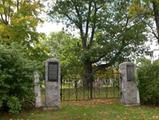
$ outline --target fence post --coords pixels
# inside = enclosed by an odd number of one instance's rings
[[[61,76],[60,79],[61,86],[60,91],[60,96],[61,102],[63,100],[62,97],[63,92],[62,91],[63,87],[62,89],[63,80],[62,82],[63,78],[62,74],[59,76]]]
[[[77,100],[78,93],[77,90],[77,80],[73,81],[75,82],[75,90],[76,102]]]
[[[90,99],[93,99],[93,80],[91,78],[90,87]]]

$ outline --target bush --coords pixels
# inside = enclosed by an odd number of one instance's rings
[[[14,43],[9,46],[7,45],[0,45],[0,109],[11,112],[12,113],[18,113],[21,109],[22,108],[26,107],[28,104],[33,103],[34,99],[33,86],[33,80],[32,76],[33,72],[36,67],[34,66],[36,65],[34,61],[29,60],[27,56],[24,52],[24,49],[21,48],[21,46]]]
[[[19,113],[20,110],[21,112],[21,106],[20,102],[18,98],[13,96],[12,98],[11,96],[7,102],[7,105],[9,109],[9,112],[12,113]]]
[[[154,63],[149,62],[151,61],[145,60],[143,61],[142,61],[140,66],[139,67],[138,71],[139,87],[141,103],[146,104],[152,104],[156,105],[159,104],[159,61],[155,61]]]

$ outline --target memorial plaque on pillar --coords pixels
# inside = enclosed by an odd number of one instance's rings
[[[136,79],[136,65],[134,63],[128,62],[125,62],[121,63],[119,67],[121,75],[122,75],[122,80],[120,82],[120,90],[122,94],[121,95],[121,103],[123,103],[125,105],[140,105],[140,99],[139,92]]]
[[[48,65],[48,81],[53,82],[58,82],[58,63],[56,62],[49,62]]]
[[[135,74],[134,71],[135,73],[134,69],[134,65],[132,64],[128,64],[127,67],[127,81],[131,81],[135,80]]]
[[[48,108],[52,109],[53,108],[60,108],[60,64],[59,60],[52,58],[48,59],[47,59],[45,63],[45,107]]]

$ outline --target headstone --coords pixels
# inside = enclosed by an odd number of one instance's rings
[[[136,65],[130,62],[125,62],[121,64],[120,63],[119,70],[120,68],[121,78],[120,82],[121,98],[121,103],[125,104],[126,105],[138,105],[140,104],[139,91],[137,86],[136,77]]]
[[[35,99],[35,107],[41,107],[42,106],[41,99],[41,94],[39,80],[39,75],[37,71],[35,71],[34,74],[34,85]]]
[[[56,59],[48,59],[45,63],[45,104],[46,108],[52,109],[56,109],[60,108],[60,64],[58,60]]]

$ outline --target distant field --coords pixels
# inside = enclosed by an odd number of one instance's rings
[[[27,112],[24,112],[18,115],[14,115],[2,114],[0,116],[0,120],[159,120],[159,107],[150,107],[146,106],[132,107],[127,107],[120,104],[117,101],[113,100],[102,100],[96,99],[98,100],[84,101],[77,101],[63,102],[60,110],[56,111],[52,110],[45,111],[41,109],[35,109],[31,111]]]

